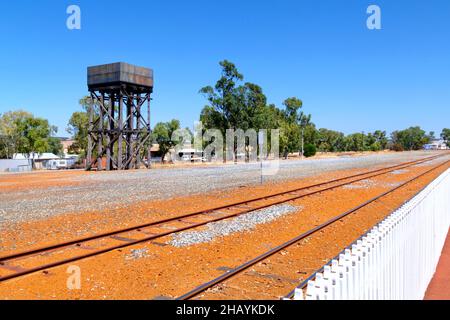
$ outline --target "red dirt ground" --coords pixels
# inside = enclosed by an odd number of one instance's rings
[[[450,300],[450,229],[447,237],[437,269],[435,274],[428,288],[425,296],[425,300]]]
[[[361,203],[391,188],[391,184],[405,181],[432,167],[420,166],[395,175],[390,174],[371,179],[377,183],[366,189],[338,189],[294,201],[292,205],[302,207],[298,212],[266,224],[258,225],[255,229],[215,239],[210,242],[179,248],[164,244],[172,237],[161,238],[154,242],[137,245],[73,263],[82,269],[82,288],[78,290],[67,290],[67,265],[54,268],[45,273],[41,272],[5,282],[0,284],[0,299],[152,299],[160,297],[174,298],[222,274],[224,269],[234,267]],[[261,299],[277,299],[285,294],[378,222],[445,170],[448,165],[400,190],[388,198],[342,220],[335,225],[306,239],[299,244],[257,265],[241,277],[237,277],[207,293],[203,298],[216,299],[230,298]],[[359,169],[327,173],[317,177],[281,183],[275,183],[255,188],[246,187],[203,195],[177,198],[165,201],[143,202],[124,210],[61,215],[50,219],[11,225],[6,233],[2,234],[4,248],[1,255],[21,249],[67,240],[71,238],[128,226],[228,203],[302,186],[366,170]],[[129,259],[132,249],[147,249],[147,255],[137,259]]]

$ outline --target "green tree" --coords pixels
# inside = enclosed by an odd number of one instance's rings
[[[7,142],[5,137],[1,135],[0,136],[0,159],[3,159],[8,158],[7,153]]]
[[[430,131],[428,135],[428,136],[430,140],[431,141],[436,139],[435,133],[434,131]]]
[[[330,130],[324,128],[320,128],[318,132],[318,136],[317,141],[318,145],[318,149],[323,152],[336,152],[344,150],[345,140],[344,141],[345,135],[341,132]]]
[[[284,120],[281,124],[280,133],[280,150],[283,154],[284,158],[287,158],[289,152],[295,152],[299,150],[300,140],[300,127],[296,123],[292,123]]]
[[[49,152],[61,157],[65,156],[64,155],[64,149],[60,139],[55,137],[49,137],[48,140],[48,147],[47,152]]]
[[[19,119],[16,122],[17,128],[20,135],[17,149],[19,153],[24,153],[29,159],[34,154],[39,154],[50,151],[49,138],[57,131],[56,127],[50,126],[48,120],[40,118],[28,117],[27,118]]]
[[[303,106],[303,102],[299,99],[295,97],[292,97],[287,99],[282,103],[285,107],[285,111],[286,121],[290,123],[294,123],[296,124],[300,123],[301,119],[302,119],[303,113],[299,113],[299,111],[302,107]]]
[[[0,158],[6,158],[11,159],[15,153],[18,153],[18,147],[21,135],[20,131],[17,123],[27,118],[31,118],[34,116],[30,113],[22,110],[17,111],[12,111],[4,113],[0,117]]]
[[[418,126],[414,127],[411,127],[407,129],[399,131],[395,131],[391,134],[393,146],[397,149],[409,150],[418,150],[422,149],[423,145],[424,145],[430,142],[430,138],[425,131]]]
[[[80,154],[83,158],[86,154],[88,142],[88,138],[89,118],[87,112],[76,112],[72,114],[68,124],[67,131],[72,137],[75,141],[74,145],[72,146],[70,151],[74,153]]]
[[[440,135],[442,140],[443,139],[446,143],[449,148],[450,146],[450,129],[446,128],[445,127],[442,131],[441,135]]]
[[[372,133],[368,133],[366,136],[365,133],[363,139],[364,137],[363,150],[361,151],[378,151],[382,148],[381,147],[377,142],[376,138],[375,137]]]
[[[316,153],[316,146],[312,144],[306,144],[304,147],[304,156],[308,158],[314,156]]]
[[[358,151],[364,151],[366,147],[365,144],[366,136],[362,133],[355,133],[349,135],[345,137],[345,145],[344,150],[357,152]]]
[[[281,129],[282,133],[281,142],[281,149],[286,148],[286,150],[293,150],[294,146],[298,145],[298,130],[292,122],[287,123],[285,113],[273,105],[267,105],[267,99],[263,92],[262,88],[256,84],[248,82],[241,84],[244,78],[233,63],[226,60],[219,63],[222,69],[222,73],[220,78],[216,83],[214,87],[208,86],[201,89],[200,93],[206,97],[208,104],[202,110],[200,118],[203,124],[204,130],[211,129],[219,129],[225,137],[226,129],[243,129],[241,130],[253,129],[257,130],[262,129]],[[297,104],[302,101],[292,99],[288,100],[289,108],[298,109]],[[295,140],[293,130],[297,130],[296,142]],[[268,138],[270,149],[270,135]],[[235,154],[237,151],[235,144]]]
[[[90,107],[93,105],[93,99],[89,96],[85,96],[79,100],[79,104],[81,107],[82,111],[74,112],[69,120],[66,130],[71,135],[75,142],[72,146],[69,151],[72,153],[79,154],[83,159],[86,155],[88,146],[89,114]],[[94,113],[93,118],[98,117],[98,115]]]
[[[170,149],[176,145],[176,141],[172,141],[172,136],[174,132],[180,128],[180,122],[174,119],[169,122],[163,122],[157,123],[153,130],[152,135],[153,141],[159,144],[159,148],[161,156],[161,162],[164,163],[166,156]]]
[[[314,125],[311,120],[311,115],[307,115],[301,111],[303,104],[302,100],[296,97],[292,97],[285,100],[283,104],[285,108],[283,113],[284,117],[281,125],[282,131],[282,144],[285,157],[288,152],[301,152],[302,136],[303,134],[304,145],[309,144],[315,144],[318,136],[318,133]]]
[[[312,144],[316,146],[317,146],[317,142],[319,135],[318,131],[313,123],[306,125],[304,131],[304,141],[305,145],[308,144]]]
[[[380,146],[380,150],[384,150],[387,149],[388,141],[386,131],[385,131],[378,130],[373,133],[373,137],[375,138],[376,143]]]
[[[200,91],[206,98],[209,103],[202,111],[202,115],[201,119],[206,129],[214,128],[222,130],[222,132],[225,136],[226,129],[236,129],[241,128],[242,120],[247,118],[243,114],[243,101],[242,93],[246,91],[242,88],[237,87],[237,82],[242,81],[243,77],[232,62],[225,60],[219,63],[222,68],[222,73],[221,77],[216,83],[214,88],[210,86],[203,87]]]
[[[246,82],[245,85],[238,88],[239,96],[239,103],[241,104],[242,112],[241,110],[242,118],[240,124],[240,128],[244,130],[251,128],[256,130],[263,129],[270,129],[276,127],[275,119],[271,113],[272,110],[267,106],[267,99],[261,87],[255,84]]]
[[[311,121],[311,116],[300,111],[304,102],[294,96],[283,101],[284,111],[272,104],[268,105],[266,97],[261,87],[256,84],[248,82],[242,84],[244,77],[232,62],[225,60],[219,63],[222,69],[221,76],[214,86],[207,86],[201,89],[200,93],[204,95],[209,103],[202,110],[200,116],[204,129],[219,129],[225,137],[226,129],[253,129],[257,131],[261,129],[268,129],[268,140],[270,149],[270,129],[280,129],[280,148],[286,157],[289,152],[299,152],[302,127],[304,131],[305,143],[315,143],[317,132],[314,125]]]

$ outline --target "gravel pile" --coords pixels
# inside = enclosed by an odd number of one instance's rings
[[[419,167],[423,167],[432,165],[436,165],[443,161],[443,159],[449,160],[449,158],[447,157],[441,157],[443,158],[439,158],[429,161],[412,166],[412,168]]]
[[[367,189],[376,187],[391,188],[399,186],[403,182],[395,182],[391,183],[387,182],[377,182],[372,180],[366,179],[368,180],[362,180],[358,182],[348,185],[343,186],[343,189],[353,190],[358,189]]]
[[[60,214],[77,212],[96,211],[126,207],[133,203],[158,199],[164,199],[238,187],[256,185],[260,183],[260,164],[231,164],[223,166],[214,165],[203,167],[133,171],[129,172],[112,172],[96,173],[67,178],[82,185],[66,185],[55,187],[29,188],[29,190],[11,191],[0,193],[0,229],[5,222],[18,222],[45,218]],[[288,179],[304,178],[329,171],[359,168],[371,169],[375,166],[389,165],[414,160],[431,154],[423,152],[368,155],[358,157],[342,157],[314,160],[302,160],[280,161],[280,169],[276,175],[263,177],[265,182],[280,181]]]
[[[372,180],[366,179],[367,180],[362,180],[358,182],[348,185],[344,185],[343,188],[344,189],[352,190],[357,189],[367,189],[373,187],[377,185],[377,183]]]
[[[399,175],[402,174],[407,173],[410,171],[405,169],[404,169],[401,169],[393,171],[389,174],[395,175]]]
[[[206,225],[206,230],[198,231],[189,231],[180,233],[173,236],[171,241],[167,243],[176,247],[185,247],[190,245],[210,242],[218,237],[222,237],[239,232],[248,231],[253,229],[258,225],[267,223],[275,220],[283,216],[302,210],[302,208],[289,205],[278,205],[239,216],[230,220],[226,220],[212,223]]]
[[[397,187],[401,185],[403,182],[395,182],[393,183],[385,183],[384,186],[391,188]]]
[[[135,260],[145,258],[149,256],[148,253],[148,249],[144,248],[142,249],[135,249],[131,250],[131,254],[130,255],[126,255],[125,260]]]

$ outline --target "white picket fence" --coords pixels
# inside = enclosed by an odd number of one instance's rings
[[[324,267],[322,272],[315,274],[314,280],[308,281],[306,289],[296,289],[294,300],[340,300],[345,299],[360,300],[416,300],[423,299],[427,288],[435,272],[450,224],[450,168],[415,197],[393,213],[348,249],[341,253],[339,257]]]

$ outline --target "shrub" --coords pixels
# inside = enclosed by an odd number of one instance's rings
[[[405,150],[404,149],[403,146],[399,143],[395,143],[394,145],[393,143],[392,150],[393,150],[397,152],[401,152]]]
[[[304,148],[304,156],[307,157],[311,157],[315,155],[316,155],[317,150],[315,145],[311,144],[306,144]]]
[[[376,142],[369,147],[370,149],[370,151],[375,151],[373,152],[380,151],[382,149],[381,144],[378,142]]]

